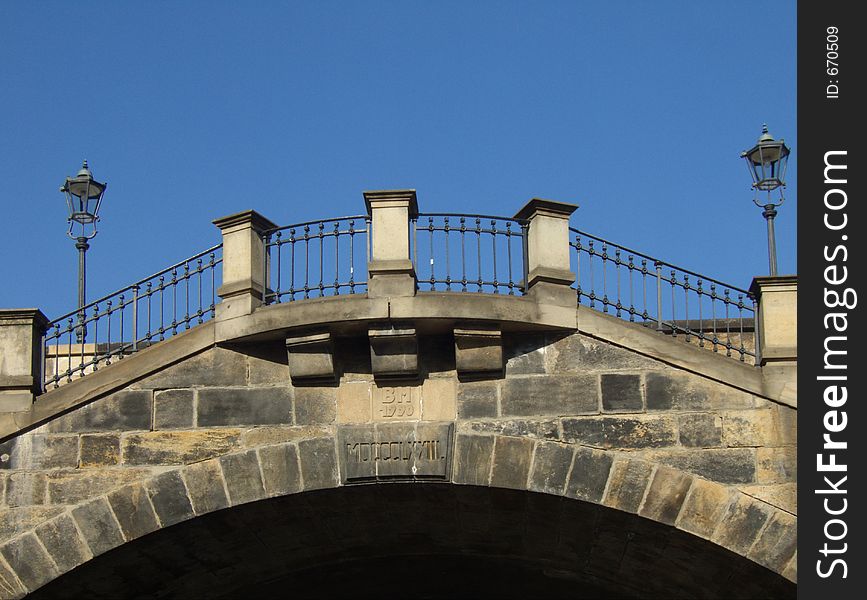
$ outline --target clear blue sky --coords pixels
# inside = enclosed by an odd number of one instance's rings
[[[786,202],[776,222],[780,273],[796,271],[796,3],[792,1],[672,2],[343,2],[4,2],[0,8],[0,179],[4,183],[0,307],[40,307],[50,318],[75,308],[77,260],[73,242],[66,238],[66,208],[58,186],[88,158],[96,179],[108,182],[99,233],[88,252],[88,299],[95,299],[220,241],[212,219],[252,207],[279,224],[364,212],[361,190],[416,187],[421,210],[512,214],[534,195],[579,204],[574,226],[687,268],[746,288],[753,276],[767,274],[765,223],[752,201],[748,173],[738,153],[754,144],[764,122],[793,148]]]

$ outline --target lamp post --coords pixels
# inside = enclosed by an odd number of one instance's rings
[[[84,343],[86,334],[84,307],[85,303],[86,275],[86,252],[89,247],[88,241],[97,235],[98,213],[106,187],[106,183],[100,183],[94,179],[85,159],[81,169],[74,178],[67,177],[60,191],[65,193],[69,214],[68,218],[69,228],[66,234],[76,242],[75,246],[79,253],[78,286],[78,320],[79,324],[76,329],[76,337],[79,344]]]
[[[767,226],[769,261],[769,271],[771,276],[777,276],[776,249],[774,230],[774,220],[777,214],[777,208],[784,202],[783,189],[785,185],[785,174],[790,150],[785,144],[783,139],[775,140],[769,133],[766,123],[762,129],[762,133],[754,147],[741,153],[741,157],[746,160],[753,182],[752,187],[755,191],[754,204],[763,209],[762,215],[767,220]],[[767,193],[764,203],[759,201],[759,195],[763,191]],[[779,190],[779,198],[775,200],[772,194],[775,190]]]

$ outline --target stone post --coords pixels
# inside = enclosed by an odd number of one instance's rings
[[[368,298],[415,296],[417,284],[411,254],[410,231],[410,221],[418,215],[417,199],[415,190],[384,190],[363,192],[365,203],[371,219],[371,255],[368,264]]]
[[[267,259],[262,238],[263,231],[277,227],[273,222],[253,210],[249,210],[213,220],[213,222],[222,232],[223,246],[222,271],[223,275],[222,284],[216,292],[222,301],[216,306],[216,320],[223,320],[252,313],[254,309],[262,304],[264,294],[268,287],[266,263]]]
[[[766,391],[769,396],[780,399],[793,406],[797,405],[797,276],[792,275],[784,276],[764,276],[754,278],[749,290],[755,295],[758,304],[756,330],[758,334],[758,348]]]
[[[528,294],[540,302],[577,307],[576,292],[570,288],[576,277],[570,268],[569,217],[578,207],[577,205],[548,200],[533,198],[515,214],[515,218],[529,221],[528,238],[526,245],[528,274],[526,283]]]
[[[42,339],[48,320],[40,310],[32,309],[0,309],[0,413],[29,411],[35,397],[41,390]]]

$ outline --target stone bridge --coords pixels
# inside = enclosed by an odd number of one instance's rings
[[[226,597],[415,595],[420,596],[728,598],[794,597],[796,574],[796,427],[794,277],[757,278],[757,366],[664,331],[577,303],[569,259],[569,205],[534,199],[518,215],[527,222],[523,295],[420,291],[407,221],[417,212],[414,192],[368,194],[372,238],[366,292],[266,304],[269,267],[261,232],[274,225],[253,211],[215,221],[223,232],[222,284],[214,318],[44,392],[44,317],[35,309],[0,312],[0,598]]]

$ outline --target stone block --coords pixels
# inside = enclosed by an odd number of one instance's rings
[[[134,384],[139,389],[178,389],[202,386],[211,386],[216,387],[238,385],[239,382],[246,382],[247,361],[244,354],[226,348],[216,347],[184,360],[171,366]]]
[[[287,337],[285,341],[288,359],[288,368],[293,382],[326,381],[333,381],[336,376],[334,365],[332,335],[328,332],[321,332],[307,335]]]
[[[293,424],[292,392],[291,388],[212,388],[198,390],[197,423],[199,427],[246,425]]]
[[[295,423],[299,425],[325,425],[332,424],[336,421],[337,401],[337,387],[320,387],[295,387],[294,392]]]
[[[184,484],[178,471],[168,471],[160,474],[147,481],[146,487],[154,509],[163,527],[168,527],[193,517],[193,509]]]
[[[85,499],[94,497],[105,493],[113,489],[143,478],[150,474],[150,469],[132,468],[125,468],[121,469],[93,469],[70,471],[61,471],[50,473],[47,479],[47,490],[49,502],[53,504],[76,504]]]
[[[456,382],[452,379],[429,379],[423,382],[421,390],[421,403],[422,407],[421,418],[427,421],[453,421],[456,417]]]
[[[555,341],[547,349],[548,371],[552,373],[585,373],[589,371],[599,371],[660,369],[662,365],[658,362],[628,350],[578,334],[570,334]]]
[[[497,435],[494,448],[493,466],[491,474],[491,486],[523,490],[527,489],[529,471],[534,445],[534,441]]]
[[[337,461],[334,440],[330,438],[314,438],[316,439],[303,440],[298,443],[301,471],[304,490],[310,490],[337,487],[339,483]]]
[[[267,344],[257,343],[253,348],[244,348],[247,358],[248,384],[252,386],[280,384],[284,385],[291,380],[288,362],[288,353],[284,344],[276,342]]]
[[[692,484],[693,478],[683,472],[664,466],[660,466],[656,470],[644,501],[639,512],[641,516],[670,525],[674,524],[681,509],[687,494]]]
[[[12,507],[3,506],[0,510],[0,540],[7,540],[17,536],[63,513],[66,507],[39,505]]]
[[[417,386],[392,386],[386,385],[382,382],[377,382],[371,389],[372,415],[374,421],[386,422],[406,420],[415,421],[421,419],[421,388]]]
[[[642,412],[644,408],[641,387],[641,379],[640,375],[620,374],[601,374],[601,391],[603,412]]]
[[[154,393],[154,429],[158,430],[165,429],[179,429],[190,428],[194,426],[194,391],[190,389],[174,389],[170,390],[158,391]]]
[[[148,498],[147,492],[141,484],[136,483],[116,490],[108,494],[107,498],[126,540],[132,540],[159,529],[159,524],[155,513]]]
[[[456,438],[454,479],[455,483],[486,486],[489,484],[494,444],[494,437],[462,434],[458,434]]]
[[[36,470],[62,468],[76,468],[78,464],[78,436],[70,435],[26,434],[7,441],[0,445],[0,469],[18,469]]]
[[[152,393],[147,390],[124,390],[76,409],[49,422],[45,427],[48,432],[54,433],[151,430],[152,426]]]
[[[19,579],[29,590],[35,590],[60,575],[51,559],[33,533],[28,533],[11,541],[0,547],[0,552]]]
[[[720,416],[710,413],[694,413],[677,416],[679,443],[684,446],[704,448],[718,447],[722,445],[723,421]]]
[[[239,429],[215,429],[203,430],[198,429],[185,431],[157,431],[139,434],[129,434],[122,439],[122,451],[123,463],[129,465],[182,465],[204,460],[225,454],[238,446],[241,432]]]
[[[712,541],[741,555],[746,555],[770,516],[770,507],[743,494],[739,494],[729,506],[721,521],[713,534]]]
[[[265,491],[258,460],[258,456],[255,450],[249,450],[245,452],[224,456],[219,459],[231,504],[236,505],[255,501],[265,497]]]
[[[597,392],[597,379],[595,375],[560,375],[554,376],[525,377],[506,379],[502,387],[501,407],[503,416],[527,416],[593,414],[599,412]]]
[[[461,418],[496,417],[498,413],[498,383],[494,381],[479,381],[477,382],[458,382],[456,395],[457,415]]]
[[[756,482],[763,484],[797,482],[797,448],[793,446],[782,447],[760,448],[756,449]]]
[[[640,460],[627,459],[615,461],[611,469],[607,489],[601,504],[632,513],[637,513],[643,499],[649,483],[653,468],[651,464]]]
[[[112,512],[108,502],[105,498],[97,498],[72,510],[72,515],[92,554],[95,557],[122,544],[124,540],[120,527]]]
[[[677,521],[677,527],[706,539],[710,539],[714,531],[725,513],[732,498],[735,493],[732,489],[714,482],[694,479]]]
[[[375,448],[377,440],[374,427],[367,425],[358,425],[356,426],[341,426],[338,430],[338,444],[340,459],[341,478],[344,483],[352,481],[375,481],[377,474],[377,454]]]
[[[243,447],[256,447],[291,442],[318,437],[324,437],[333,433],[333,428],[329,426],[267,426],[263,427],[257,427],[244,431],[241,438]]]
[[[20,472],[11,473],[6,477],[5,492],[5,505],[8,507],[16,507],[43,504],[46,502],[47,479],[45,475],[40,473]]]
[[[569,481],[566,488],[566,495],[570,497],[597,503],[601,502],[609,476],[613,460],[611,455],[603,451],[577,446]]]
[[[741,409],[754,408],[756,404],[755,399],[752,395],[717,383],[710,382],[696,376],[674,371],[650,372],[645,375],[646,406],[648,410],[698,410]]]
[[[181,473],[189,494],[191,504],[196,514],[201,515],[228,507],[229,503],[225,488],[223,473],[218,458],[189,465],[183,469]]]
[[[366,423],[371,421],[371,383],[367,381],[342,382],[337,391],[337,423]]]
[[[61,573],[69,571],[90,559],[91,553],[85,542],[80,536],[73,520],[69,514],[63,514],[38,526],[35,531],[42,544],[51,556]]]
[[[368,331],[370,346],[371,366],[374,377],[383,377],[387,378],[396,377],[404,378],[409,377],[415,377],[418,373],[418,348],[416,330],[410,327],[397,328],[379,327],[371,327]]]
[[[117,434],[82,434],[80,440],[80,459],[79,464],[81,468],[94,467],[112,466],[120,463],[120,436]]]
[[[797,514],[797,482],[787,482],[789,483],[744,485],[738,486],[738,489],[747,494],[782,510],[793,514]]]
[[[775,421],[776,411],[768,409],[762,410],[728,411],[723,413],[723,442],[730,447],[756,447],[772,445],[776,445],[779,438]]]
[[[676,440],[675,423],[673,417],[663,416],[619,417],[589,417],[567,418],[561,420],[564,440],[590,446],[613,449],[632,448],[657,448],[675,446]]]
[[[747,554],[749,558],[778,573],[782,573],[795,555],[797,548],[797,519],[792,515],[782,511],[774,510],[766,527]]]
[[[480,433],[493,433],[508,436],[548,440],[560,440],[559,421],[555,419],[510,419],[506,420],[492,420],[463,422],[463,427],[472,431]]]
[[[505,376],[528,374],[546,374],[545,363],[545,356],[547,341],[545,334],[508,334],[503,337],[503,350],[505,361]]]
[[[295,446],[290,443],[258,449],[259,461],[261,468],[265,490],[268,496],[280,496],[300,492],[302,488],[301,483],[297,451]]]
[[[756,467],[755,450],[746,448],[696,449],[686,450],[657,451],[652,453],[652,457],[662,463],[703,477],[720,483],[737,484],[752,483],[756,481]]]
[[[501,374],[503,370],[503,350],[502,335],[498,327],[465,327],[461,328],[454,328],[454,346],[456,371],[463,376],[474,376],[488,374]]]
[[[529,490],[543,493],[557,495],[563,495],[569,471],[572,465],[573,447],[564,444],[553,442],[539,442],[536,446],[533,462],[533,466],[529,484]]]
[[[786,566],[781,572],[784,577],[790,581],[797,583],[797,552],[796,550],[791,559]]]

